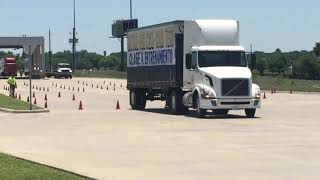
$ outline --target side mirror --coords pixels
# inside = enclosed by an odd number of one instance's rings
[[[192,55],[190,54],[186,54],[186,69],[190,69],[189,70],[191,69],[192,59]]]

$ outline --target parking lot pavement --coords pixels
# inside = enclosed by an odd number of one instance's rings
[[[228,117],[220,117],[210,116],[205,119],[195,119],[192,112],[186,116],[176,116],[170,115],[163,109],[164,103],[157,102],[147,103],[147,111],[134,111],[130,110],[125,80],[107,79],[88,79],[76,78],[71,80],[34,80],[36,98],[40,106],[44,106],[44,97],[47,93],[49,107],[51,112],[47,114],[12,114],[0,113],[0,151],[6,153],[64,169],[99,179],[151,179],[155,180],[170,179],[209,179],[291,179],[320,179],[320,173],[320,125],[319,118],[320,94],[273,94],[267,93],[267,99],[263,100],[262,109],[257,111],[257,119],[247,119],[242,111],[232,111]],[[22,85],[28,81],[19,80],[18,92],[25,101],[28,94],[28,87]],[[8,93],[3,90],[6,80],[0,80],[0,93]],[[83,103],[83,111],[78,110],[80,99]],[[49,88],[49,91],[39,91],[39,86]],[[115,110],[117,99],[120,103],[121,109]],[[77,101],[71,101],[74,93]],[[113,90],[115,82],[117,91]],[[61,98],[57,98],[60,91]],[[76,91],[71,91],[74,86]]]

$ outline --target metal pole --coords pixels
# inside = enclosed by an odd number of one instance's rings
[[[51,74],[52,70],[52,58],[51,43],[51,31],[49,28],[49,71]]]
[[[132,0],[130,0],[130,19],[132,19]]]
[[[75,6],[76,8],[75,0],[73,0],[74,16],[74,20],[73,35],[72,50],[72,55],[73,53],[72,57],[73,67],[73,72],[75,72],[76,68],[76,61],[75,63],[76,59],[75,61],[76,57],[75,59],[76,49],[76,15]]]
[[[121,58],[120,69],[119,67],[120,71],[125,71],[124,64],[124,35],[122,35],[121,38]]]
[[[29,106],[30,104],[29,109],[32,110],[32,76],[33,62],[32,58],[31,45],[29,45]]]

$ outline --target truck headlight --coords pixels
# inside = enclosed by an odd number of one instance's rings
[[[57,71],[60,73],[63,71],[59,70]]]
[[[70,73],[72,73],[72,70],[69,70]]]
[[[201,91],[201,97],[204,99],[215,99],[216,97],[214,92],[212,92],[214,91],[208,88],[202,88]]]
[[[252,87],[253,89],[253,94],[254,96],[253,97],[257,99],[260,99],[261,97],[261,91],[259,86],[255,84],[254,83]]]

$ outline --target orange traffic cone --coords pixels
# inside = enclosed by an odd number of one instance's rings
[[[45,96],[44,100],[47,101],[48,99],[47,98],[47,94],[45,94]]]
[[[118,99],[116,109],[118,110],[122,109],[120,107],[119,101]]]
[[[83,110],[83,108],[82,101],[80,101],[78,110]]]
[[[45,105],[44,108],[47,109],[48,107],[47,101],[45,101]]]
[[[73,101],[77,100],[75,98],[75,94],[73,94],[72,102]]]
[[[35,97],[34,101],[34,105],[37,105],[37,101]]]
[[[58,94],[58,98],[61,98],[61,93],[59,92]]]

